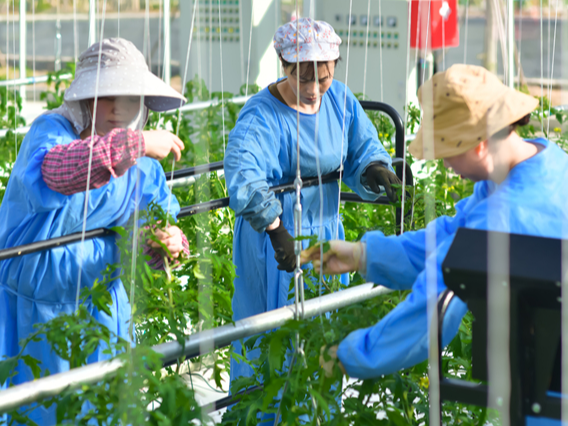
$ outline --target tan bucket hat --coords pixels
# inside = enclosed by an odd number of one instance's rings
[[[409,146],[410,154],[419,159],[437,159],[455,156],[467,151],[501,130],[532,112],[538,105],[538,99],[505,86],[496,76],[482,67],[470,65],[456,64],[444,72],[436,74],[419,89],[418,98],[424,112],[421,126],[414,141]],[[431,97],[429,102],[424,96]]]

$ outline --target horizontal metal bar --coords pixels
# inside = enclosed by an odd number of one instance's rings
[[[178,179],[187,177],[192,176],[200,175],[204,173],[215,171],[223,170],[223,161],[218,161],[218,162],[181,169],[174,171],[173,176],[174,179]],[[172,179],[172,172],[166,172],[165,174],[168,181]]]
[[[195,102],[183,106],[178,110],[184,113],[208,108],[209,107],[218,105],[222,101],[219,99],[213,99],[209,101]],[[245,104],[253,95],[247,96],[241,96],[230,98],[225,99],[226,102],[230,102],[234,104]],[[164,112],[164,114],[173,114],[177,113],[178,109],[173,109]]]
[[[0,87],[12,86],[16,86],[31,85],[37,83],[44,83],[48,81],[50,75],[45,75],[41,76],[22,78],[10,80],[0,80]],[[52,81],[63,80],[69,80],[74,76],[70,73],[66,74],[63,74],[56,78],[52,77]]]
[[[0,137],[4,137],[10,131],[11,131],[17,134],[25,134],[30,130],[31,126],[25,126],[23,127],[19,127],[15,129],[4,129],[0,130]]]
[[[245,389],[233,395],[228,395],[228,396],[215,401],[209,403],[202,406],[206,409],[207,412],[211,412],[216,411],[229,406],[237,402],[245,395],[254,392],[258,390],[263,390],[264,386],[260,385],[258,386],[254,386],[248,389]]]
[[[0,250],[0,261],[7,259],[33,253],[50,249],[69,244],[81,241],[83,233],[79,232],[64,236],[46,240],[36,242],[29,244],[14,247]],[[110,229],[102,228],[99,228],[85,232],[85,240],[113,235],[116,233]]]
[[[210,330],[203,331],[186,337],[184,347],[177,342],[168,342],[152,347],[156,352],[162,355],[165,365],[183,357],[194,357],[204,354],[201,348],[213,348],[227,345],[234,341],[272,330],[282,326],[287,321],[295,317],[295,308],[291,305],[247,318]],[[59,394],[65,391],[77,389],[83,384],[91,384],[99,382],[114,375],[123,364],[121,360],[116,360],[98,362],[12,387],[0,392],[0,414],[13,410],[23,405],[27,405]],[[377,286],[371,283],[367,283],[324,296],[306,301],[304,305],[305,318],[309,318],[383,295],[393,291],[382,286]]]
[[[76,233],[65,236],[0,250],[0,261],[10,258],[54,248],[64,245],[81,241],[81,233]],[[229,206],[230,197],[227,197],[198,204],[182,207],[177,217],[185,217]],[[222,170],[222,162],[218,162],[180,170],[178,172],[183,172],[181,177],[189,179],[192,176],[216,170]],[[364,200],[356,194],[352,193],[342,192],[340,198],[342,202],[353,202],[386,205],[390,204],[387,197],[382,196],[373,201]],[[104,228],[100,228],[92,230],[86,232],[85,239],[89,239],[111,235],[115,232]],[[268,188],[276,194],[293,191],[295,188],[293,183],[287,183]],[[339,172],[333,172],[321,177],[323,184],[338,180],[339,178]],[[308,178],[303,181],[303,188],[319,185],[319,178]],[[402,159],[394,158],[393,165],[402,164]],[[408,172],[408,183],[412,185],[412,173]],[[182,186],[183,182],[179,184]]]

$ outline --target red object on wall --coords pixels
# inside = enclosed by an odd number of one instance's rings
[[[431,50],[440,49],[446,47],[457,47],[459,43],[458,10],[457,5],[457,0],[411,0],[411,25],[410,44],[411,48],[415,48]]]

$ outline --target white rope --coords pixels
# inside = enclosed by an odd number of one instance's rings
[[[556,41],[557,28],[558,10],[558,0],[556,0],[555,9],[554,37],[552,53],[551,70],[550,74],[549,95],[549,105],[548,114],[547,131],[547,135],[549,134],[550,120],[550,116],[552,100],[552,83],[554,68],[555,51]],[[550,19],[549,21],[549,28],[550,26]]]
[[[208,68],[209,76],[208,82],[209,88],[209,98],[211,101],[212,87],[213,82],[212,79],[213,58],[212,51],[213,32],[212,17],[213,16],[212,9],[212,1],[214,0],[209,0],[209,70]]]
[[[222,34],[223,34],[221,18],[221,5],[219,1],[219,6],[218,10],[219,14],[219,28],[220,56],[220,60],[221,94],[221,103],[222,125],[223,151],[225,152],[226,143],[225,142],[225,117],[224,110],[225,112],[224,97],[224,87],[223,64],[223,55]],[[173,178],[173,172],[172,175]]]
[[[193,6],[192,18],[190,27],[188,45],[186,54],[186,58],[183,76],[182,81],[182,93],[186,85],[190,54],[194,30],[195,20],[198,9],[197,7],[198,1],[194,1]],[[170,191],[168,197],[167,210],[166,210],[168,218],[171,208],[172,190],[173,186],[171,186]],[[181,114],[181,110],[178,110],[178,113],[176,129],[176,136],[179,136],[180,124],[182,116]],[[172,169],[171,178],[170,182],[173,183],[176,160],[174,154],[172,162]],[[180,109],[183,102],[180,100]]]
[[[102,51],[102,43],[103,39],[107,0],[104,0],[103,5],[103,11],[101,21],[100,41],[95,86],[95,91],[94,104],[92,114],[91,135],[88,166],[83,219],[79,257],[78,279],[77,286],[75,306],[76,313],[78,310],[81,282],[81,277],[83,264],[85,237],[87,221],[89,201],[91,172],[93,152],[93,142],[95,134],[96,121],[97,113],[96,115],[97,108],[100,74]],[[138,226],[136,222],[134,226]]]
[[[406,71],[405,78],[406,82],[405,87],[405,110],[403,135],[405,135],[408,123],[409,109],[409,96],[408,79],[410,67],[411,32],[412,7],[410,3],[409,6],[407,38],[408,42],[406,60]],[[402,155],[403,159],[402,173],[401,216],[400,220],[401,226],[401,236],[404,232],[404,218],[406,187],[406,137],[404,137],[403,151]],[[417,24],[417,38],[418,36],[418,29],[419,17],[418,15]]]
[[[130,298],[130,302],[132,309],[130,310],[129,333],[129,349],[132,349],[132,339],[134,335],[134,321],[135,291],[136,270],[139,234],[138,229],[139,214],[140,208],[139,204],[140,200],[140,169],[136,164],[135,204],[135,208],[133,222],[133,235],[132,254],[131,275]],[[143,44],[143,49],[148,55],[148,60],[151,56],[150,47],[149,1],[145,0],[145,34]],[[144,105],[145,99],[143,94],[140,99],[140,104],[139,117],[143,117],[145,107]],[[138,136],[138,153],[139,159],[142,155],[142,136]],[[143,120],[140,120],[140,125],[139,132],[143,130],[144,124]],[[101,40],[103,39],[101,29]],[[143,93],[144,87],[141,87]]]
[[[9,44],[10,36],[9,32],[10,24],[10,18],[9,14],[10,8],[10,0],[7,0],[6,7],[6,55],[5,53],[6,59],[6,80],[10,80],[10,73],[9,52]],[[6,108],[6,121],[10,120],[9,119],[9,110],[10,109]],[[6,103],[8,100],[9,86],[6,89]]]
[[[77,0],[73,0],[73,23],[74,45],[74,63],[76,64],[78,61],[78,38],[77,17]]]
[[[541,132],[545,131],[544,130],[544,115],[543,104],[542,99],[544,95],[543,78],[543,70],[544,66],[543,65],[543,12],[542,10],[543,6],[543,2],[544,1],[540,0],[540,50],[541,84],[541,122]]]
[[[469,0],[466,0],[465,11],[465,20],[464,41],[464,56],[463,63],[467,65],[467,48],[468,32],[469,14],[468,16],[469,8]]]
[[[120,37],[120,12],[121,0],[117,0],[117,20],[118,18],[117,27],[117,37]]]
[[[522,13],[522,0],[519,0],[519,35],[518,60],[517,66],[518,72],[518,87],[521,88],[521,63],[522,41],[522,26],[523,22]]]
[[[15,0],[12,3],[12,18],[13,20],[12,25],[13,51],[14,55],[13,66],[13,74],[15,79],[16,73],[16,40],[15,25],[16,21],[15,14]],[[18,90],[16,84],[13,85],[14,103],[14,141],[16,158],[18,153],[17,138],[16,130],[17,126],[17,102],[16,102]],[[25,74],[20,76],[20,78],[26,78]],[[23,24],[25,25],[25,21]]]
[[[366,31],[365,52],[364,67],[363,90],[363,94],[366,95],[366,84],[367,74],[368,54],[369,40],[370,20],[371,0],[368,0],[367,11],[367,26]],[[381,81],[382,79],[382,74],[381,76]],[[380,62],[382,63],[382,59]],[[381,92],[382,94],[382,90],[381,88]]]
[[[158,25],[158,52],[157,59],[158,57],[157,70],[157,75],[160,76],[164,81],[165,77],[165,67],[164,58],[162,58],[162,50],[163,28],[162,22],[163,16],[163,12],[162,1],[159,1]],[[162,0],[165,1],[167,0]],[[182,90],[183,92],[183,87]]]
[[[338,239],[339,231],[339,215],[341,204],[341,188],[342,184],[343,162],[343,151],[345,136],[346,115],[347,93],[347,89],[349,70],[349,62],[350,46],[351,32],[352,12],[352,8],[353,0],[349,0],[348,28],[347,52],[346,65],[346,75],[345,79],[343,116],[342,133],[341,147],[340,154],[340,164],[339,173],[340,171],[338,190],[338,198],[337,219],[336,226],[335,239]]]
[[[379,0],[378,4],[379,6],[380,27],[379,36],[379,56],[380,78],[380,100],[382,103],[384,99],[383,78],[383,50],[382,33],[383,29],[382,4],[382,0]],[[370,21],[370,15],[369,18]]]
[[[294,206],[294,237],[299,238],[301,235],[302,211],[301,200],[301,190],[302,186],[300,160],[300,68],[299,53],[300,33],[299,20],[300,18],[298,0],[296,0],[296,87],[296,99],[297,137],[296,146],[296,178],[294,183],[296,192],[296,202]],[[296,267],[294,272],[295,294],[295,313],[296,319],[303,318],[304,307],[303,292],[303,277],[300,264],[302,244],[301,241],[295,241]],[[298,308],[299,298],[299,291],[301,294],[302,315],[300,317]]]
[[[32,56],[32,69],[33,77],[37,76],[36,75],[36,65],[35,42],[35,0],[32,0]],[[37,99],[36,94],[36,83],[34,78],[33,87],[33,97],[34,103]]]
[[[549,106],[551,101],[550,95],[551,97],[552,83],[550,79],[551,75],[551,61],[550,63],[551,55],[550,43],[551,35],[551,25],[550,4],[550,0],[548,3],[548,12],[547,29],[548,33],[547,42],[547,74],[549,78],[548,89],[548,94]],[[549,132],[550,119],[550,115],[548,113],[547,122],[547,136]],[[550,113],[550,106],[548,112]]]
[[[241,3],[238,8],[239,14],[239,39],[240,55],[241,77],[241,84],[243,84],[245,79],[245,72],[244,53],[244,49],[243,26],[243,8]],[[253,5],[251,4],[251,10]],[[252,25],[252,19],[251,21],[251,27]]]
[[[254,8],[252,4],[251,5],[251,13],[250,28],[248,56],[247,71],[246,75],[245,90],[245,97],[248,96],[249,78],[250,72],[251,54],[252,38],[253,28],[254,12]]]

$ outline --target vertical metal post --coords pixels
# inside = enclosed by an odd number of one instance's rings
[[[97,13],[96,4],[96,0],[89,0],[89,47],[97,41],[96,28],[96,11]]]
[[[507,26],[508,32],[507,36],[508,40],[508,50],[507,54],[508,66],[508,75],[507,82],[509,87],[514,88],[515,66],[515,31],[514,8],[514,0],[507,0],[507,16],[508,24]]]
[[[170,85],[171,75],[171,43],[170,10],[170,4],[171,0],[164,0],[163,18],[164,38],[164,46],[163,69],[163,78],[166,84]]]
[[[26,44],[27,40],[26,33],[26,0],[20,0],[19,21],[19,35],[20,39],[19,60],[20,78],[26,78]],[[26,89],[26,85],[20,85],[20,94],[23,102],[25,102]]]

